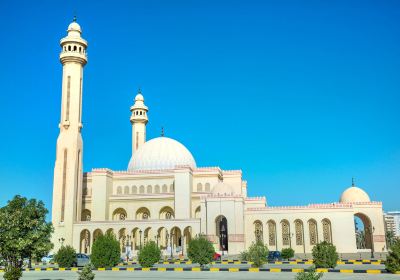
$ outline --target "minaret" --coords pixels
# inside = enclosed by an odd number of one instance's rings
[[[62,244],[66,245],[73,245],[73,223],[80,220],[82,200],[82,179],[83,181],[82,168],[83,142],[81,134],[82,125],[81,121],[82,113],[82,88],[83,68],[87,62],[87,52],[86,54],[87,42],[81,36],[81,28],[74,17],[74,21],[68,26],[67,36],[60,40],[61,47],[60,60],[63,67],[62,80],[61,119],[59,124],[60,132],[57,140],[56,155],[54,174],[53,193],[52,222],[55,230],[52,238],[55,246],[54,251]]]
[[[139,88],[137,96],[135,98],[135,102],[133,106],[131,106],[130,110],[132,113],[130,119],[132,126],[132,156],[139,147],[146,142],[146,125],[148,121],[148,115],[147,117],[148,107],[144,103],[144,98]]]

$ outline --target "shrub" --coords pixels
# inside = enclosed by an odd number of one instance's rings
[[[317,273],[315,270],[315,268],[311,268],[311,269],[303,271],[305,272],[300,272],[296,274],[295,280],[318,280],[323,277],[323,273]]]
[[[3,276],[5,280],[17,280],[21,278],[22,276],[22,269],[19,267],[14,266],[10,265],[7,265],[5,268],[5,272]]]
[[[160,260],[161,256],[161,251],[158,247],[154,241],[150,241],[145,244],[145,245],[139,252],[138,256],[138,260],[141,266],[144,267],[151,267]]]
[[[88,264],[84,266],[81,272],[78,272],[79,275],[78,280],[93,280],[95,278],[95,274],[92,271],[92,264]]]
[[[77,261],[76,252],[74,248],[68,245],[66,246],[62,246],[55,255],[54,258],[54,260],[57,264],[58,262],[59,267],[69,268],[74,265],[76,265]]]
[[[100,235],[94,242],[92,247],[91,262],[95,268],[102,267],[112,267],[116,265],[120,262],[120,244],[113,233],[108,233],[105,235]]]
[[[212,262],[215,251],[214,247],[213,246],[210,241],[208,241],[205,237],[201,236],[191,240],[189,243],[187,251],[188,257],[193,263],[197,263],[201,265],[203,268],[203,266]]]
[[[262,266],[263,264],[267,262],[268,258],[268,250],[267,246],[260,241],[256,241],[258,242],[252,244],[249,248],[247,254],[247,260],[253,262],[253,266],[258,267]]]
[[[336,247],[330,243],[323,241],[323,242],[316,244],[312,250],[312,254],[314,262],[314,265],[318,268],[334,268],[337,264],[338,259],[338,255],[336,251]]]
[[[284,248],[285,249],[282,249],[281,253],[281,257],[284,259],[290,260],[289,259],[294,257],[294,250],[291,248]]]
[[[239,259],[242,261],[248,261],[249,258],[248,251],[242,251],[241,253],[240,251]]]
[[[400,271],[400,239],[398,238],[394,240],[394,241],[389,249],[389,253],[386,260],[385,265],[387,270],[393,273]]]

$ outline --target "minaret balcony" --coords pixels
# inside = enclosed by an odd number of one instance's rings
[[[83,65],[87,63],[88,58],[87,57],[87,53],[83,53],[78,51],[62,51],[60,54],[60,60],[63,64],[66,62],[75,62],[83,64]]]

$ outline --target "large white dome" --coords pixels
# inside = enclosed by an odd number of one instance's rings
[[[133,155],[128,166],[128,171],[143,170],[174,169],[177,165],[184,166],[189,166],[192,168],[196,168],[196,163],[191,153],[184,145],[173,139],[166,137],[158,137],[144,143]]]

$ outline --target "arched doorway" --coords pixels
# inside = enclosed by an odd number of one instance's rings
[[[86,229],[82,231],[80,235],[80,252],[85,254],[89,254],[90,252],[90,234],[89,230]]]
[[[189,226],[185,228],[183,232],[184,238],[184,243],[182,249],[183,247],[183,253],[187,253],[187,249],[190,241],[191,241],[192,237],[192,227]]]
[[[355,233],[357,249],[371,249],[372,251],[372,237],[374,229],[374,228],[371,223],[371,221],[369,217],[362,213],[357,213],[354,215],[355,229]]]
[[[101,229],[96,229],[93,233],[93,244],[99,236],[103,235],[103,233]]]
[[[226,217],[222,215],[221,215],[217,217],[215,221],[216,225],[216,234],[219,241],[219,246],[221,251],[228,251],[228,223]]]
[[[172,250],[176,252],[180,252],[181,251],[182,241],[182,236],[180,228],[176,227],[173,227],[171,230],[171,234],[170,238],[172,238]]]
[[[258,242],[263,242],[263,226],[261,221],[257,220],[252,224],[254,225],[254,229],[255,241]]]
[[[157,230],[157,239],[158,245],[161,250],[166,250],[169,245],[168,243],[167,236],[168,233],[165,227],[162,227]]]

